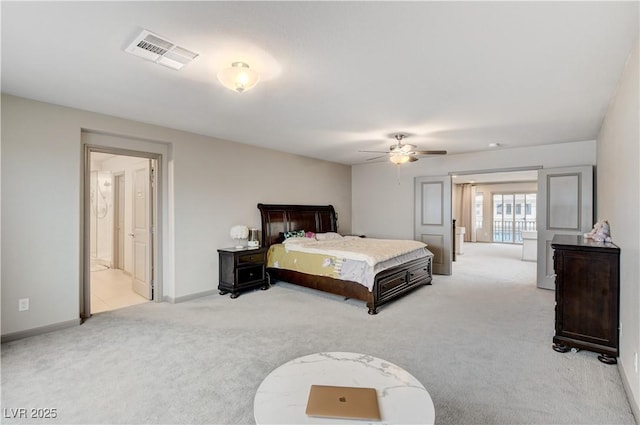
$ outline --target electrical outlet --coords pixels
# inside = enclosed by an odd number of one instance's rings
[[[29,298],[20,298],[18,304],[18,311],[25,311],[29,310]]]

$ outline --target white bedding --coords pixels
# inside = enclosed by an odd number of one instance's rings
[[[364,238],[353,236],[347,236],[336,239],[326,240],[316,240],[312,238],[296,238],[285,241],[287,251],[294,251],[312,253],[325,254],[351,260],[364,261],[372,267],[389,259],[417,250],[426,248],[427,245],[419,241]]]
[[[324,240],[320,241],[309,238],[297,238],[285,240],[285,250],[289,251],[329,255],[339,259],[340,279],[358,282],[365,286],[371,291],[373,287],[376,273],[419,258],[433,256],[431,252],[426,249],[427,245],[421,242],[409,240],[396,240],[365,238],[347,236],[338,239]]]

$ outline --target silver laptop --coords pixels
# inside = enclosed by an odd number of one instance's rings
[[[365,388],[332,386],[312,385],[310,389],[308,402],[306,412],[307,416],[351,419],[358,419],[381,420],[376,390],[373,388]]]

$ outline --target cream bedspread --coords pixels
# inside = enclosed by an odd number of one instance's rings
[[[419,249],[424,249],[427,245],[419,241],[407,240],[396,240],[352,237],[348,236],[339,239],[318,241],[310,238],[298,238],[291,240],[287,240],[285,245],[287,251],[293,251],[331,255],[337,257],[341,258],[366,262],[371,267],[390,259]]]

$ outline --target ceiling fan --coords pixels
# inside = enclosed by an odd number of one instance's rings
[[[414,162],[418,160],[418,156],[427,155],[443,155],[447,154],[447,150],[416,150],[416,145],[404,143],[402,142],[408,135],[404,133],[396,133],[391,136],[396,139],[396,143],[390,146],[388,151],[376,151],[362,150],[359,152],[378,153],[382,153],[385,155],[380,155],[366,160],[368,161],[374,160],[388,156],[391,162],[397,165],[409,162]]]

